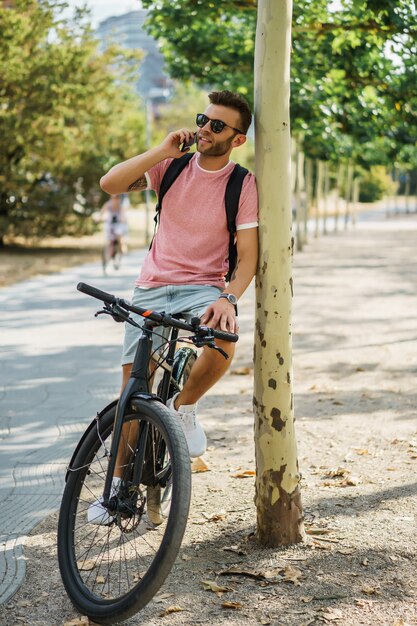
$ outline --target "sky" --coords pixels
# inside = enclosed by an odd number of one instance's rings
[[[70,8],[79,7],[85,5],[91,10],[92,22],[93,27],[97,27],[98,23],[111,16],[124,14],[124,13],[141,8],[140,0],[66,0]]]

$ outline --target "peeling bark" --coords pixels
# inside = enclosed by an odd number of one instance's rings
[[[302,525],[303,513],[301,502],[301,496],[298,487],[291,493],[287,493],[282,487],[278,486],[278,498],[274,498],[277,490],[276,485],[281,485],[283,476],[286,467],[284,464],[279,471],[265,473],[262,478],[263,488],[260,502],[261,516],[258,510],[257,523],[257,535],[262,544],[271,547],[275,547],[281,545],[290,545],[302,541],[304,537],[303,524]]]

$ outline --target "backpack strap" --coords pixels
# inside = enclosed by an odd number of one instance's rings
[[[244,180],[249,171],[238,164],[236,164],[230,176],[226,187],[225,196],[225,202],[227,221],[227,225],[229,233],[229,269],[225,278],[227,282],[229,282],[236,265],[237,259],[237,250],[235,242],[236,228],[236,219],[238,211],[241,192]]]
[[[162,208],[162,201],[164,196],[183,170],[188,164],[194,153],[186,153],[185,155],[172,161],[165,172],[163,177],[161,183],[158,195],[158,201],[156,207],[156,212],[154,218],[155,225],[154,232],[149,248],[149,250],[152,246],[153,240],[155,235],[156,227],[159,221],[160,212]]]

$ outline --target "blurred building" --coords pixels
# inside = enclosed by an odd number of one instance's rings
[[[151,101],[153,105],[166,101],[170,94],[171,88],[171,80],[164,71],[164,58],[158,49],[156,41],[145,31],[144,23],[148,13],[143,9],[129,12],[125,14],[111,17],[99,23],[96,35],[104,49],[111,42],[130,49],[139,49],[145,52],[145,56],[141,63],[135,87],[136,92],[146,101]]]

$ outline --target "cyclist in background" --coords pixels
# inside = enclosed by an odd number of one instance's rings
[[[128,228],[126,212],[123,200],[122,194],[113,194],[110,198],[102,207],[99,214],[99,221],[104,221],[105,250],[103,256],[103,265],[105,270],[108,261],[113,260],[117,270],[121,255],[126,253],[127,249],[125,240],[128,232]]]

